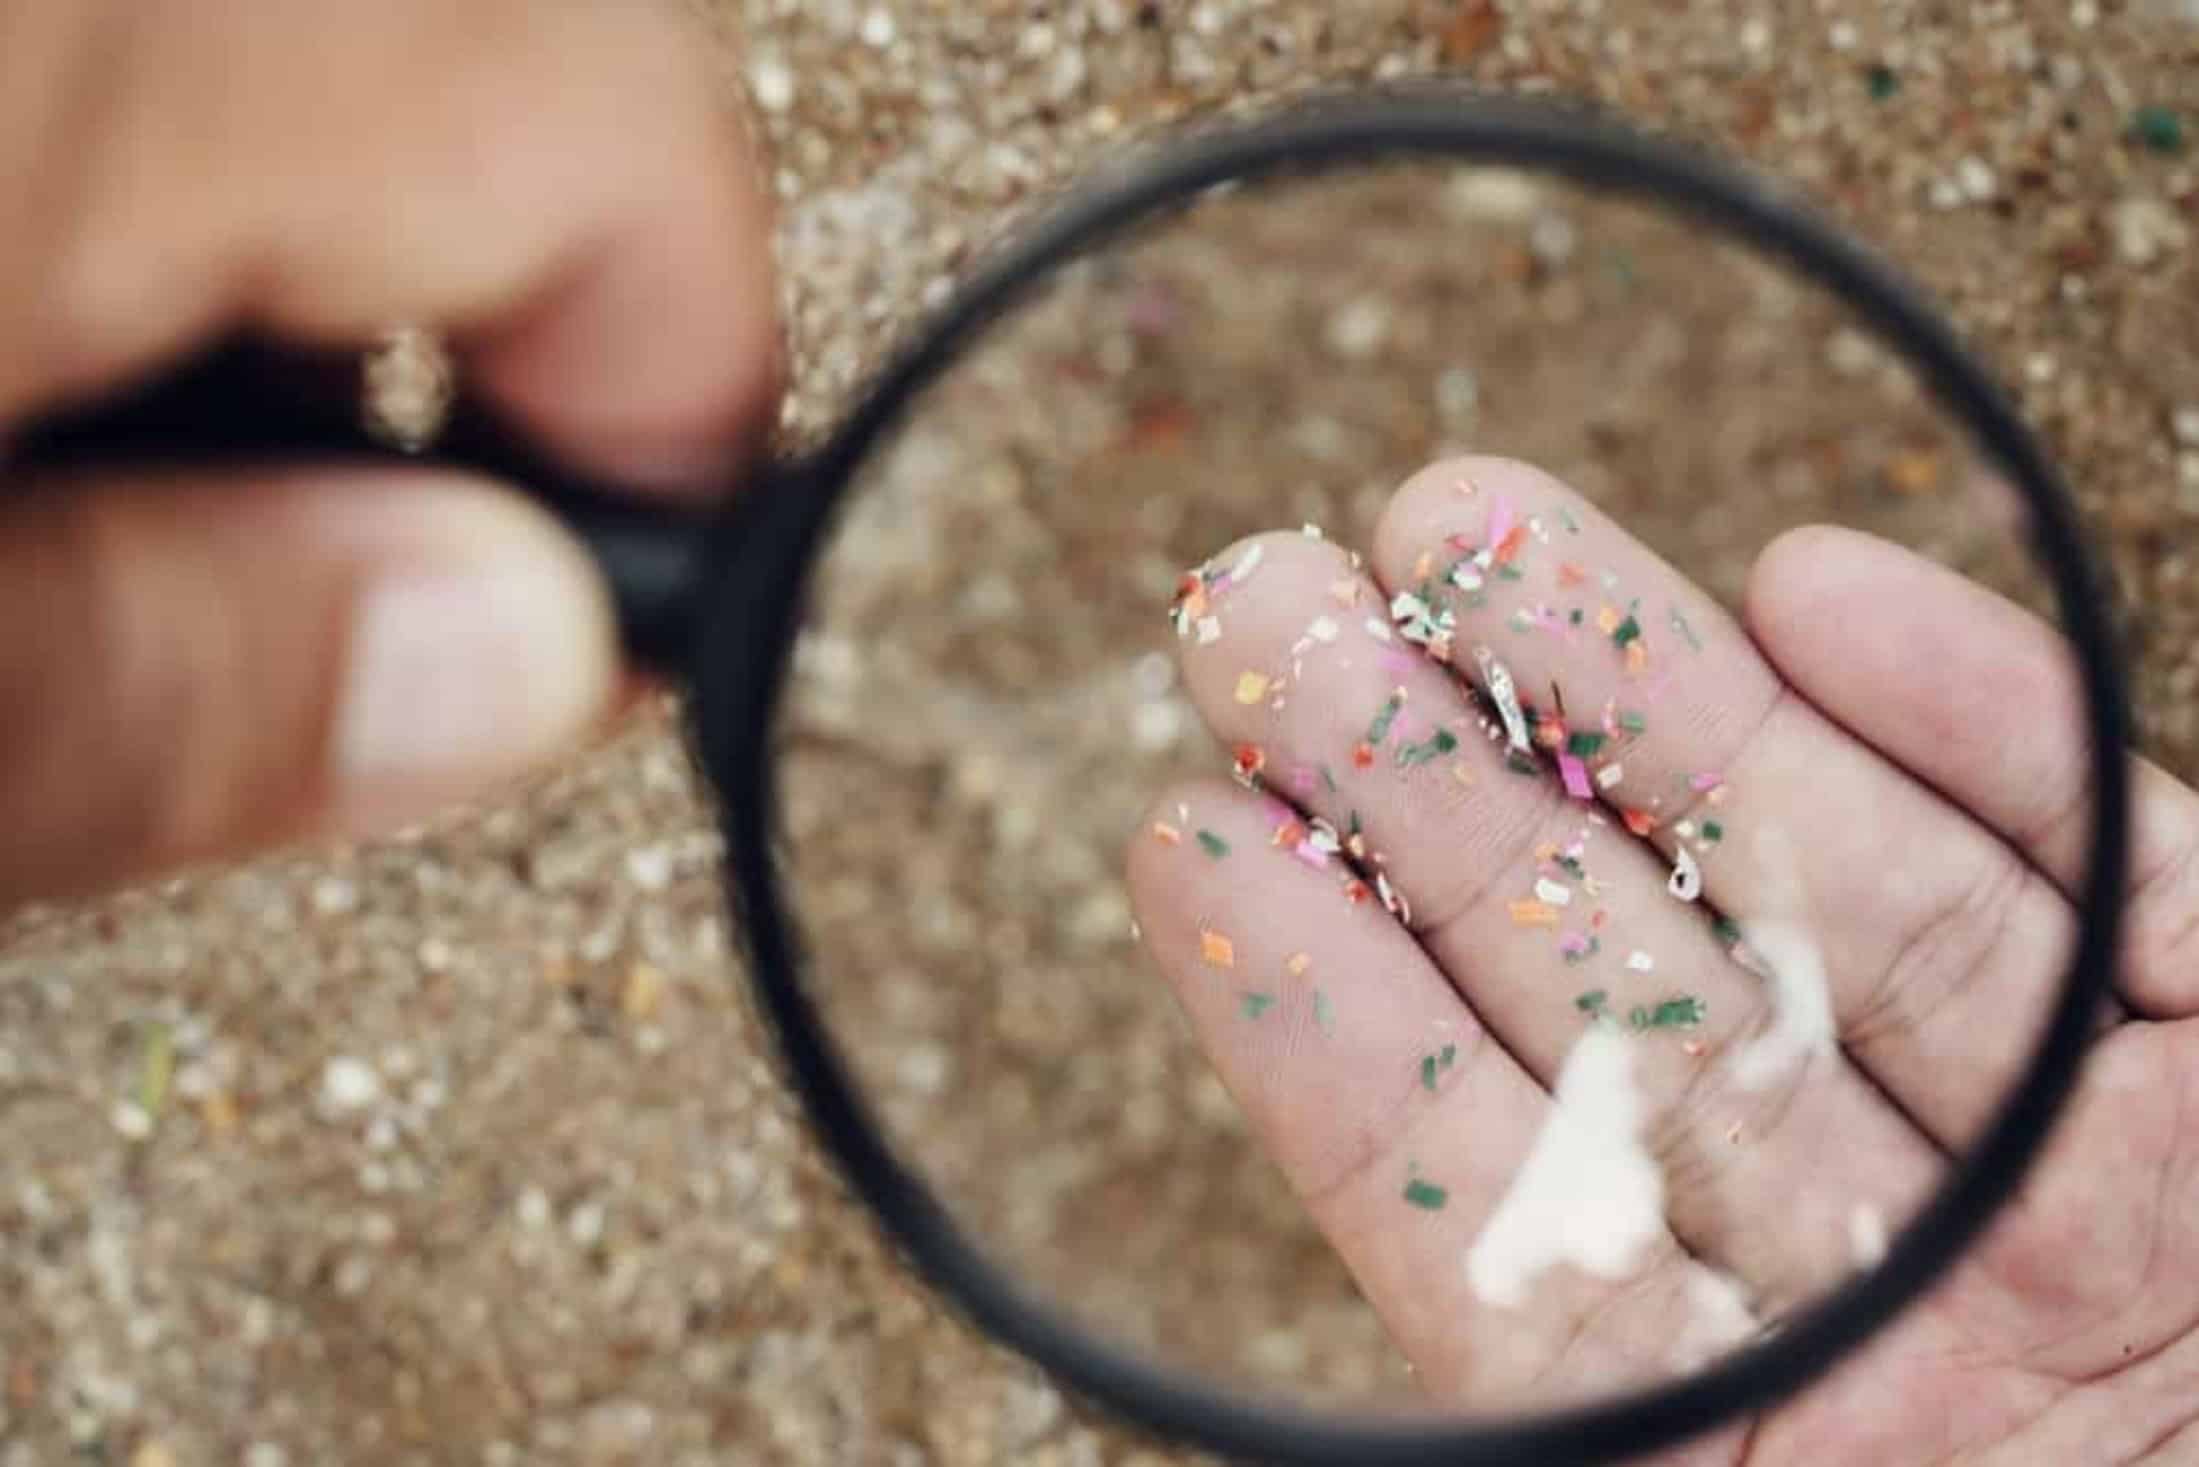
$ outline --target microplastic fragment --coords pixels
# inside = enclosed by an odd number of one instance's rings
[[[1448,1196],[1446,1188],[1415,1178],[1408,1181],[1403,1192],[1403,1199],[1414,1207],[1430,1211],[1440,1210],[1446,1205]]]
[[[1616,787],[1623,780],[1623,764],[1613,763],[1600,768],[1595,777],[1595,783],[1600,789],[1609,790]]]
[[[1156,838],[1164,844],[1171,846],[1180,845],[1182,837],[1179,828],[1165,822],[1155,821],[1150,828]]]
[[[1200,937],[1202,958],[1211,965],[1223,968],[1231,968],[1234,964],[1234,944],[1229,938],[1211,931],[1202,931]]]
[[[1405,701],[1403,689],[1393,692],[1371,722],[1365,742],[1369,745],[1378,746],[1387,741],[1395,720]]]
[[[1596,622],[1599,631],[1608,636],[1615,634],[1620,624],[1620,613],[1613,607],[1605,605],[1598,610]]]
[[[1481,569],[1475,562],[1475,557],[1464,557],[1451,568],[1448,578],[1451,584],[1462,591],[1471,592],[1480,590],[1486,584]]]
[[[1672,629],[1684,639],[1694,652],[1702,653],[1702,644],[1688,620],[1678,607],[1674,606],[1670,611],[1669,621]]]
[[[1639,734],[1646,731],[1646,719],[1641,713],[1629,711],[1620,715],[1619,720],[1620,725],[1630,733]]]
[[[1566,745],[1568,752],[1584,758],[1593,758],[1601,751],[1605,741],[1605,736],[1599,732],[1589,731],[1575,731],[1568,735]]]
[[[1646,644],[1638,640],[1625,645],[1624,665],[1629,674],[1637,676],[1646,669],[1647,657]]]
[[[1557,512],[1560,522],[1569,533],[1576,534],[1581,533],[1581,528],[1566,508],[1560,507]]]
[[[1324,539],[1324,532],[1320,526],[1312,522],[1307,522],[1302,525],[1301,532],[1306,539],[1317,541]]]
[[[1371,768],[1374,761],[1374,752],[1371,745],[1363,741],[1355,745],[1352,752],[1352,762],[1355,767],[1361,769]]]
[[[1705,842],[1715,844],[1722,840],[1724,832],[1721,822],[1713,820],[1705,820],[1701,826],[1702,837]]]
[[[1684,846],[1675,850],[1675,867],[1668,881],[1668,892],[1683,902],[1692,902],[1698,899],[1702,890],[1702,880],[1700,868],[1692,854]]]
[[[1420,1065],[1420,1077],[1423,1088],[1432,1093],[1438,1089],[1438,1063],[1435,1054],[1423,1055]]]
[[[1697,793],[1704,793],[1719,787],[1723,782],[1722,775],[1714,772],[1704,772],[1691,775],[1688,782],[1690,789]]]
[[[1266,766],[1266,754],[1261,746],[1251,743],[1235,745],[1232,761],[1233,775],[1239,783],[1250,789],[1258,790],[1260,777]]]
[[[1411,923],[1411,910],[1407,900],[1390,881],[1386,873],[1376,872],[1376,889],[1385,910],[1405,923]]]
[[[1218,618],[1211,616],[1199,618],[1196,624],[1197,645],[1211,645],[1220,639],[1222,631]]]
[[[1630,833],[1638,837],[1646,837],[1655,829],[1656,819],[1651,812],[1636,808],[1631,808],[1622,812],[1623,822]]]
[[[1316,641],[1323,643],[1332,643],[1337,639],[1340,629],[1336,621],[1330,617],[1325,615],[1315,619],[1308,627],[1307,635]]]
[[[1586,575],[1582,568],[1572,562],[1561,562],[1556,569],[1557,585],[1562,588],[1573,588],[1585,583]]]
[[[1196,836],[1202,849],[1213,859],[1220,860],[1230,854],[1230,846],[1223,838],[1211,831],[1201,829]]]
[[[1241,1010],[1244,1017],[1249,1020],[1256,1020],[1263,1016],[1276,1002],[1274,995],[1257,992],[1249,992],[1242,995]]]
[[[1256,542],[1245,550],[1231,567],[1228,573],[1228,578],[1232,585],[1240,584],[1249,579],[1260,564],[1264,555],[1264,547]]]
[[[1559,919],[1558,912],[1553,906],[1538,900],[1516,900],[1508,903],[1507,908],[1511,921],[1518,926],[1555,927]]]
[[[1316,1024],[1326,1033],[1334,1030],[1334,1011],[1330,1000],[1325,990],[1315,989],[1313,996],[1313,1010]]]
[[[1378,641],[1386,643],[1394,640],[1390,625],[1380,618],[1369,617],[1364,624],[1368,633]]]
[[[1568,964],[1578,964],[1597,954],[1600,950],[1600,941],[1591,934],[1569,933],[1561,938],[1560,947],[1561,955]]]
[[[1251,671],[1241,673],[1235,688],[1235,699],[1238,704],[1250,706],[1258,703],[1264,698],[1271,680],[1265,675]]]
[[[1575,1000],[1576,1009],[1592,1016],[1600,1015],[1608,1005],[1608,994],[1606,990],[1597,989],[1582,993]]]
[[[1534,892],[1537,899],[1555,907],[1564,907],[1569,905],[1572,899],[1572,890],[1564,884],[1542,876],[1535,881]]]
[[[1495,703],[1504,728],[1508,744],[1514,751],[1531,754],[1528,731],[1513,679],[1509,671],[1487,647],[1476,647],[1475,659],[1483,674],[1491,700]]]
[[[1629,1026],[1638,1031],[1697,1027],[1703,1022],[1706,1010],[1702,1000],[1691,995],[1662,1001],[1653,1007],[1636,1006],[1629,1014]]]
[[[1560,754],[1557,760],[1565,790],[1571,798],[1584,801],[1592,799],[1594,794],[1585,765],[1580,758],[1568,752]]]
[[[1637,949],[1630,953],[1624,964],[1629,970],[1642,973],[1654,972],[1655,965],[1654,958],[1647,951]]]
[[[1509,496],[1500,494],[1493,500],[1487,525],[1486,538],[1488,543],[1493,546],[1502,542],[1510,533],[1513,527],[1515,514],[1514,506]]]
[[[1431,760],[1458,748],[1458,739],[1449,730],[1438,727],[1427,741],[1401,746],[1396,761],[1402,768]]]
[[[1308,969],[1310,965],[1310,958],[1305,952],[1293,953],[1286,961],[1285,970],[1292,977],[1302,976]]]

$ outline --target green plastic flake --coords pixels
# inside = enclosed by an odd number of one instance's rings
[[[1316,989],[1313,994],[1313,1012],[1316,1024],[1323,1032],[1333,1032],[1335,1019],[1332,1004],[1324,989]]]
[[[1569,617],[1570,624],[1577,627],[1583,624],[1584,618],[1583,608],[1576,607],[1571,610]]]
[[[1599,989],[1582,993],[1575,1000],[1576,1008],[1582,1012],[1593,1017],[1600,1016],[1606,1011],[1608,1004],[1608,994],[1606,990]]]
[[[1393,723],[1403,705],[1403,699],[1393,693],[1371,723],[1366,742],[1378,747],[1386,741]]]
[[[1218,860],[1230,855],[1230,847],[1224,839],[1211,831],[1202,829],[1197,832],[1198,843],[1209,856]]]
[[[1496,568],[1496,575],[1501,579],[1509,581],[1518,581],[1524,579],[1524,572],[1514,563],[1508,562]]]
[[[1511,749],[1506,756],[1506,768],[1515,774],[1536,775],[1541,772],[1540,766],[1533,756],[1518,749]]]
[[[2151,105],[2137,108],[2132,116],[2127,135],[2154,153],[2166,156],[2183,153],[2186,140],[2183,122],[2175,111],[2166,106]]]
[[[1642,630],[1638,618],[1630,612],[1612,634],[1613,641],[1619,647],[1623,648],[1642,637]]]
[[[1639,734],[1646,731],[1646,718],[1638,712],[1627,712],[1620,715],[1619,722],[1622,728],[1630,733]]]
[[[1576,534],[1581,533],[1580,527],[1566,508],[1560,507],[1557,512],[1561,524],[1569,533]]]
[[[1256,1020],[1262,1017],[1277,1001],[1270,993],[1250,992],[1243,995],[1241,1005],[1243,1016],[1249,1020]]]
[[[1324,762],[1319,767],[1319,772],[1325,787],[1332,794],[1337,792],[1338,787],[1329,766]]]
[[[1901,89],[1900,77],[1893,69],[1883,64],[1870,66],[1865,75],[1866,85],[1870,96],[1875,100],[1882,101],[1890,99]]]
[[[1584,759],[1593,758],[1602,750],[1606,737],[1603,733],[1592,731],[1575,731],[1570,734],[1567,741],[1567,750],[1570,754]]]
[[[1724,832],[1721,821],[1707,820],[1701,825],[1702,838],[1707,842],[1716,843],[1722,840]]]
[[[1441,1210],[1447,1203],[1448,1197],[1447,1189],[1418,1178],[1413,1178],[1407,1182],[1403,1192],[1403,1199],[1409,1204],[1422,1210],[1433,1211]]]
[[[1638,1031],[1699,1027],[1705,1016],[1705,1005],[1701,999],[1690,995],[1663,1001],[1652,1007],[1637,1006],[1630,1011],[1629,1026]]]
[[[1592,934],[1586,938],[1585,946],[1576,951],[1570,950],[1564,953],[1564,961],[1569,965],[1577,965],[1597,955],[1600,951],[1600,940]],[[1601,999],[1600,992],[1595,996]]]
[[[1438,1065],[1436,1055],[1430,1054],[1422,1058],[1420,1066],[1420,1075],[1423,1088],[1430,1092],[1437,1090]]]
[[[1398,751],[1397,762],[1400,766],[1410,766],[1428,761],[1453,751],[1458,747],[1458,740],[1448,729],[1439,729],[1427,740],[1418,744],[1405,745]]]

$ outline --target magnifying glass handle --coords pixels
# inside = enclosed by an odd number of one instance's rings
[[[0,440],[0,472],[15,478],[25,473],[131,466],[181,467],[276,461],[421,463],[474,470],[518,488],[550,510],[590,549],[608,579],[628,653],[655,670],[684,675],[711,536],[711,520],[703,510],[573,473],[530,444],[525,436],[476,405],[461,403],[431,447],[416,454],[369,433],[360,416],[356,376],[345,390],[319,391],[297,358],[239,340],[113,397],[29,423]]]

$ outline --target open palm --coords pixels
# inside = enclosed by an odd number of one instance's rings
[[[1365,564],[1306,534],[1265,535],[1218,556],[1177,608],[1186,685],[1242,775],[1169,792],[1132,848],[1130,879],[1145,940],[1254,1125],[1431,1390],[1494,1410],[1661,1377],[1814,1300],[1869,1253],[1877,1221],[1906,1219],[2006,1095],[2064,970],[2088,822],[2086,766],[2062,644],[2023,612],[1908,552],[1843,530],[1798,531],[1769,547],[1752,572],[1744,627],[1564,486],[1524,464],[1475,458],[1431,467],[1397,493]],[[2151,766],[2139,767],[2129,954],[2072,1109],[2020,1199],[1944,1285],[1815,1391],[1768,1417],[1672,1454],[1690,1464],[2199,1462],[2199,796]],[[1631,1255],[1500,1278],[1488,1237],[1585,1035],[1625,1035],[1641,1143],[1661,1179],[1659,1221]],[[1776,916],[1824,966],[1825,1043],[1813,1043],[1807,993],[1787,994],[1788,960],[1751,957],[1758,916]]]

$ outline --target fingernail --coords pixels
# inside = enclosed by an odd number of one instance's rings
[[[583,731],[607,696],[613,669],[600,595],[551,556],[463,572],[405,575],[372,585],[358,602],[344,685],[337,704],[334,756],[347,803],[365,794],[395,819],[426,813],[420,806],[462,794],[474,783],[521,770]]]

